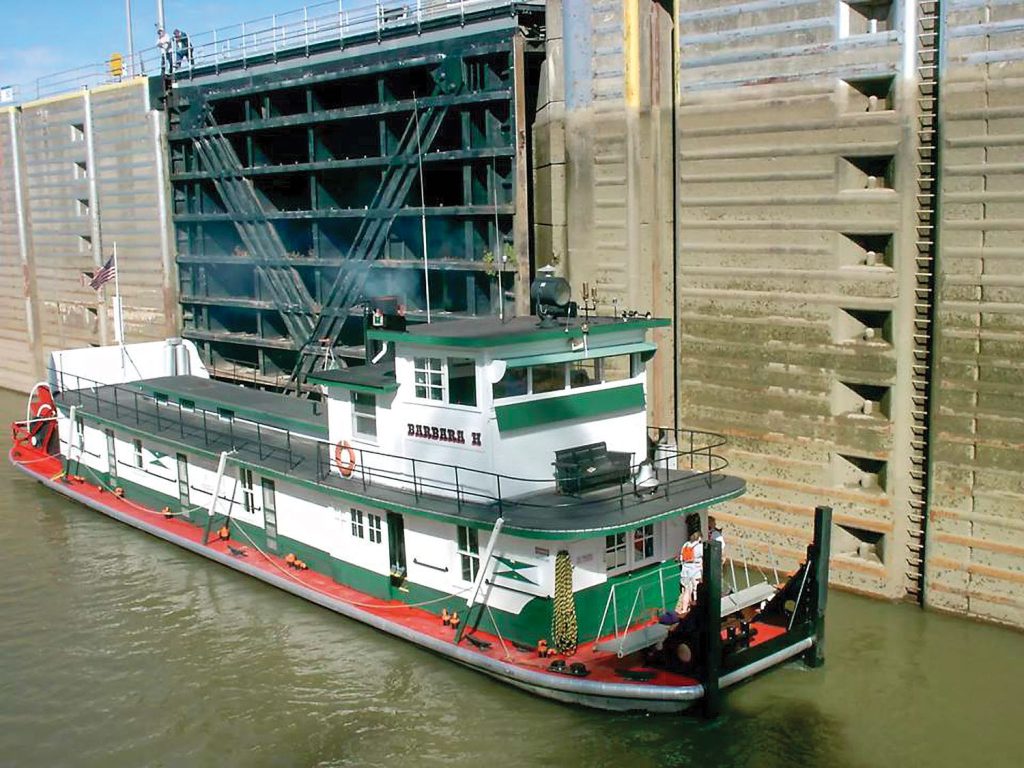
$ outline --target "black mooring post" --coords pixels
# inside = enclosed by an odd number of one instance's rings
[[[819,506],[815,508],[814,529],[814,540],[811,548],[814,554],[812,590],[810,596],[811,601],[809,617],[815,638],[814,645],[805,652],[804,659],[807,666],[816,667],[824,664],[825,618],[829,572],[830,543],[832,508],[827,506]]]
[[[714,540],[707,540],[703,546],[703,594],[700,606],[702,612],[701,623],[703,630],[703,662],[704,676],[702,682],[704,689],[702,704],[703,716],[710,718],[716,717],[719,713],[721,697],[719,685],[719,678],[722,652],[721,635],[721,595],[722,555],[721,542]]]

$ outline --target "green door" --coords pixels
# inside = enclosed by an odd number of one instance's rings
[[[407,567],[404,534],[404,519],[399,513],[387,512],[388,539],[391,577],[391,586],[407,592],[404,586],[407,571]]]

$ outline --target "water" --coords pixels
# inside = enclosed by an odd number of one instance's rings
[[[42,488],[3,463],[0,481],[0,764],[31,766],[452,766],[475,765],[637,768],[700,765],[759,767],[790,766],[1018,766],[1022,761],[1024,710],[1024,635],[1008,630],[836,592],[830,594],[826,667],[816,671],[792,663],[728,692],[723,716],[711,724],[689,716],[612,715],[561,705],[525,694],[116,523]],[[22,397],[0,391],[0,412],[7,421],[23,409]]]

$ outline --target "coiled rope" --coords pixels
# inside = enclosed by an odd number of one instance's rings
[[[556,555],[554,609],[552,617],[552,646],[562,654],[571,655],[576,651],[578,642],[578,626],[572,584],[573,567],[568,552],[563,550]]]

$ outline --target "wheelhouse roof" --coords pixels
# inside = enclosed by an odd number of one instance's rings
[[[495,317],[487,317],[440,321],[428,324],[409,325],[404,331],[371,328],[367,331],[370,339],[426,346],[442,346],[476,348],[496,347],[562,338],[582,338],[585,325],[589,336],[632,330],[666,327],[671,324],[668,319],[639,317],[624,318],[592,316],[588,319],[583,317],[555,318],[550,326],[542,326],[536,316],[523,316],[503,321]]]

